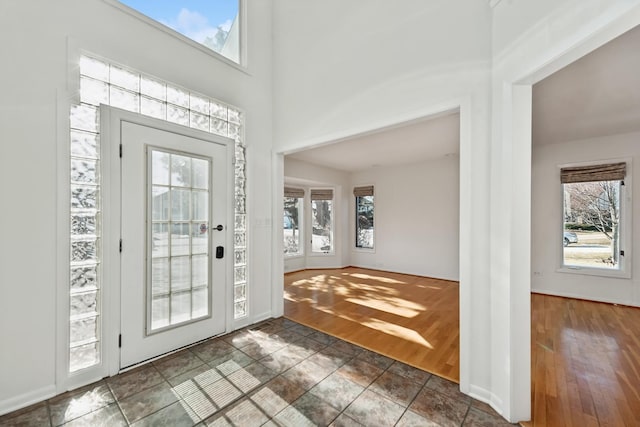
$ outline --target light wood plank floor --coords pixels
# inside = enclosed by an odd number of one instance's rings
[[[580,300],[532,294],[532,422],[521,423],[526,426],[640,426],[640,309]],[[285,316],[291,319],[454,381],[459,382],[458,283],[413,276],[352,268],[333,270],[309,270],[285,275]]]
[[[640,426],[640,309],[580,300],[533,294],[532,299],[532,414],[533,422],[525,424],[537,426]]]
[[[453,381],[459,382],[459,284],[455,282],[415,276],[354,268],[331,270],[308,270],[285,275],[285,317],[342,339]]]

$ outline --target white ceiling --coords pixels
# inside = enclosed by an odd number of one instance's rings
[[[539,82],[533,86],[532,127],[533,145],[548,144],[640,131],[640,27],[637,27]],[[289,155],[286,157],[349,172],[360,171],[373,167],[392,166],[419,162],[459,153],[459,114],[455,112],[392,128],[357,136]]]
[[[555,73],[533,86],[533,127],[532,132],[533,144],[550,144],[603,136],[640,131],[640,27],[637,27]]]
[[[329,144],[288,155],[287,158],[292,158],[334,169],[351,172],[364,170],[374,167],[394,166],[420,162],[425,160],[457,154],[459,150],[459,113],[452,112],[432,118],[404,125],[357,136]]]

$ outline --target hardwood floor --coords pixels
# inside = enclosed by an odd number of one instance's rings
[[[324,332],[445,378],[459,383],[459,287],[457,282],[400,274],[353,268],[331,270],[307,270],[285,275],[285,317],[320,330]]]
[[[521,424],[528,426],[640,426],[640,308],[622,306],[536,294],[532,294],[532,421]],[[332,270],[309,270],[285,275],[285,317],[454,381],[459,382],[458,283],[414,276],[352,268]]]
[[[630,307],[542,295],[532,294],[532,414],[533,422],[526,425],[543,426],[640,426],[640,309]]]

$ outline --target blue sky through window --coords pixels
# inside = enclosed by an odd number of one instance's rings
[[[238,14],[239,0],[118,0],[122,3],[198,42],[217,52],[221,51],[232,23]]]

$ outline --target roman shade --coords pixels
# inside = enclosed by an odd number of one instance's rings
[[[333,198],[333,190],[331,189],[313,189],[310,191],[311,199],[312,200],[332,200]]]
[[[358,197],[373,196],[374,194],[374,186],[363,186],[359,187],[354,187],[353,192],[354,196]]]
[[[626,162],[615,163],[586,166],[561,168],[561,184],[598,181],[606,181],[623,180],[626,174]]]
[[[284,197],[291,198],[303,198],[305,193],[304,189],[288,187],[284,187]]]

